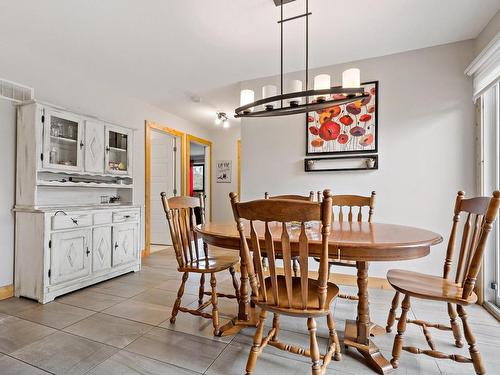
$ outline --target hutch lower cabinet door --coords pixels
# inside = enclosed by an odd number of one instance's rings
[[[92,271],[95,272],[107,270],[111,269],[111,227],[110,226],[106,227],[99,227],[93,229],[93,245],[92,250],[93,254],[93,260]]]
[[[113,251],[112,262],[113,268],[123,264],[135,261],[137,258],[137,252],[138,224],[121,224],[113,226]]]
[[[92,231],[89,229],[84,229],[80,230],[74,230],[63,232],[53,233],[51,239],[51,262],[50,283],[53,285],[88,276],[91,271],[90,253],[91,253],[90,247],[92,246]]]

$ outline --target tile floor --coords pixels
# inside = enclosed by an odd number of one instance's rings
[[[42,306],[29,300],[12,298],[0,302],[0,374],[93,374],[112,375],[145,374],[172,375],[197,374],[230,375],[243,374],[254,330],[246,329],[235,336],[218,338],[212,336],[211,322],[202,318],[180,313],[174,326],[168,321],[181,275],[177,272],[172,250],[163,250],[155,253],[143,261],[143,271],[126,275],[58,298],[53,302]],[[488,373],[497,375],[500,362],[500,324],[484,310],[476,305],[468,309],[471,325],[474,330]],[[455,363],[447,360],[437,361],[431,358],[403,353],[400,367],[394,374],[474,374],[472,365]],[[259,359],[256,374],[310,374],[309,359],[267,347]],[[360,359],[356,351],[344,349],[343,361],[330,363],[327,374],[375,374]],[[305,320],[282,317],[280,335],[283,341],[308,346],[308,339]],[[414,300],[410,317],[448,323],[445,306],[431,302]],[[373,321],[384,324],[392,295],[390,291],[370,290],[371,316]],[[337,300],[332,307],[341,339],[346,319],[355,318],[356,302]],[[466,348],[458,349],[453,346],[451,332],[432,331],[438,348],[446,352],[468,354]],[[188,281],[182,305],[197,304],[198,277],[192,276]],[[219,299],[222,324],[236,313],[235,300]],[[425,348],[425,341],[417,327],[409,326],[405,341]],[[394,334],[386,334],[373,339],[389,359]],[[219,274],[218,283],[220,292],[233,292],[229,272]],[[326,322],[317,321],[322,351],[328,344]],[[342,287],[345,291],[354,292],[353,287]]]

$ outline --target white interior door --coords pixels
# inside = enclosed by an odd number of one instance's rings
[[[160,199],[160,192],[166,192],[168,198],[180,194],[180,157],[178,157],[178,138],[167,133],[158,131],[152,129],[150,143],[150,163],[151,167],[150,176],[150,223],[151,243],[159,245],[171,245],[172,243],[163,208]]]

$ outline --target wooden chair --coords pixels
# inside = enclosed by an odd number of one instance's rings
[[[313,201],[314,199],[314,192],[312,191],[311,190],[309,196],[293,195],[294,194],[286,195],[270,196],[267,191],[266,193],[265,191],[265,199],[285,199],[303,201]],[[293,272],[295,277],[299,276],[298,275],[299,267],[299,256],[294,256],[296,257],[292,257],[293,267]],[[267,269],[267,257],[263,255],[262,259],[262,263],[263,267]]]
[[[492,198],[480,197],[465,199],[464,192],[458,192],[456,200],[452,228],[448,244],[442,277],[402,270],[388,270],[387,279],[396,291],[389,315],[386,329],[389,333],[394,322],[400,293],[405,294],[402,303],[402,312],[398,322],[397,333],[394,341],[391,364],[397,368],[402,349],[415,354],[424,354],[435,358],[448,359],[463,363],[473,363],[476,374],[485,374],[485,370],[471,330],[467,320],[467,315],[463,307],[477,302],[477,296],[473,291],[480,268],[487,239],[497,215],[500,202],[500,191],[494,191]],[[407,319],[407,315],[410,308],[410,297],[446,302],[451,326],[446,326],[418,320]],[[452,331],[454,335],[456,347],[462,347],[461,334],[454,305],[458,306],[457,310],[463,324],[464,335],[469,347],[470,358],[455,354],[450,355],[437,351],[428,328]],[[403,348],[403,336],[408,322],[421,326],[430,350],[408,346]],[[459,219],[462,213],[467,214],[461,241],[455,277],[451,278],[451,272]]]
[[[242,255],[247,266],[252,293],[252,299],[261,309],[259,321],[246,367],[246,375],[253,374],[258,356],[267,345],[296,354],[312,358],[312,375],[323,375],[333,355],[336,360],[340,359],[340,347],[330,306],[338,292],[338,286],[328,282],[328,243],[331,221],[331,191],[325,190],[323,203],[293,200],[272,200],[268,199],[239,203],[235,192],[230,194],[232,206],[242,245]],[[309,350],[278,341],[280,314],[307,318],[307,324],[310,335],[310,346]],[[322,252],[318,279],[308,278],[309,243],[305,224],[309,221],[321,221]],[[300,222],[300,230],[298,250],[301,262],[300,277],[292,277],[292,256],[290,244],[290,222]],[[317,317],[326,317],[329,330],[330,341],[326,355],[320,355],[316,334],[316,321]],[[261,263],[261,244],[265,244],[265,250],[269,260],[269,270],[270,276],[266,278]],[[274,314],[273,324],[267,336],[263,338],[264,323],[269,310]],[[251,257],[250,248],[244,233],[244,219],[249,220],[251,244],[253,259]],[[278,254],[283,257],[284,275],[277,275],[276,260]],[[256,230],[263,228],[264,240],[260,240]]]
[[[202,243],[198,235],[193,229],[196,224],[194,209],[199,207],[201,212],[201,219],[203,224],[205,219],[204,200],[203,194],[198,198],[186,196],[174,197],[167,199],[166,194],[162,191],[161,198],[164,210],[167,218],[178,265],[178,271],[183,273],[182,280],[172,312],[170,322],[174,324],[179,311],[206,318],[212,319],[214,335],[219,335],[219,324],[217,303],[220,296],[239,300],[239,288],[235,273],[234,265],[240,261],[238,253],[221,256],[210,256],[206,243]],[[189,309],[180,305],[186,283],[191,272],[200,273],[199,300],[199,305],[197,309]],[[235,291],[235,296],[216,292],[216,273],[225,270],[229,270]],[[211,292],[205,292],[204,287],[206,273],[210,274]],[[211,304],[212,310],[211,314],[202,311]],[[204,295],[210,296],[209,300],[203,302]]]
[[[345,195],[332,195],[332,202],[333,212],[332,221],[335,221],[335,216],[337,216],[337,220],[340,222],[346,221],[352,223],[353,221],[362,222],[363,220],[363,208],[368,207],[368,214],[367,221],[371,223],[374,211],[376,192],[372,191],[371,196]],[[352,261],[336,259],[329,259],[329,275],[332,266],[352,267],[356,268],[356,262]],[[359,300],[358,296],[341,293],[337,296],[340,298],[352,300]],[[321,200],[321,192],[317,191],[317,197],[319,203]],[[349,208],[348,213],[344,212],[344,208]],[[315,257],[316,262],[320,260]]]

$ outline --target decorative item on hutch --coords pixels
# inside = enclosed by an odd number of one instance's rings
[[[58,296],[128,272],[140,270],[140,206],[133,204],[132,149],[133,130],[103,122],[95,118],[70,112],[54,106],[36,102],[20,104],[17,110],[17,172],[16,204],[14,210],[16,218],[15,231],[15,295],[37,300],[41,303],[49,302]]]

